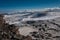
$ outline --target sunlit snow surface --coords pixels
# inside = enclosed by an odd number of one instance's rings
[[[10,24],[16,24],[16,23],[19,24],[19,22],[21,22],[21,21],[32,21],[33,20],[33,21],[36,21],[36,20],[50,20],[50,19],[53,19],[58,17],[60,17],[60,12],[48,12],[46,15],[43,14],[44,16],[37,17],[35,16],[35,13],[32,13],[31,15],[29,12],[28,14],[13,14],[13,15],[5,15],[5,17],[4,17],[7,23],[10,23]],[[35,16],[35,18],[31,18]],[[30,15],[29,15],[30,14]]]

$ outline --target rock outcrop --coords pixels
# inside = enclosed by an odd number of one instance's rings
[[[30,33],[33,38],[31,39],[36,40],[60,40],[60,18],[56,18],[58,19],[47,20],[43,20],[35,21],[35,22],[33,21],[29,21],[25,22],[25,24],[29,24],[31,26],[35,29],[38,29],[38,33],[36,30],[36,32],[32,32]]]
[[[29,36],[25,36],[20,34],[18,30],[19,28],[13,24],[11,25],[10,25],[7,23],[6,23],[4,19],[3,20],[4,15],[0,14],[0,40],[31,40],[33,39]]]

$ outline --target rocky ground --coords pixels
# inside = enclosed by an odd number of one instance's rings
[[[19,28],[13,24],[11,25],[8,24],[8,22],[7,24],[3,18],[4,17],[1,13],[0,16],[0,40],[32,40],[32,39],[29,35],[25,36],[20,34],[19,32]]]
[[[21,26],[19,27],[14,25],[14,24],[9,25],[8,23],[5,22],[5,20],[3,19],[4,16],[3,15],[0,15],[0,40],[60,40],[60,17],[54,19],[51,19],[52,20],[26,21],[26,22],[22,22],[24,25]],[[26,34],[28,34],[27,36]],[[24,33],[22,34],[22,33]],[[25,34],[23,35],[23,34]]]
[[[30,36],[32,36],[32,39],[35,40],[60,40],[60,17],[55,19],[50,20],[46,20],[34,21],[28,21],[24,24],[28,24],[33,27],[33,28],[39,30],[37,31],[30,32]]]

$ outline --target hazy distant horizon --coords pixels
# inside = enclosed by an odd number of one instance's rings
[[[0,13],[11,13],[20,12],[29,11],[27,12],[31,11],[29,12],[36,11],[46,11],[50,9],[60,9],[60,7],[53,7],[51,8],[38,8],[32,9],[34,8],[30,9],[12,9],[0,10]]]

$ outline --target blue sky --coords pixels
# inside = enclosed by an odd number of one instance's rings
[[[24,9],[34,9],[45,8],[58,7],[60,7],[60,0],[0,0],[0,10],[10,10],[10,9],[14,10],[18,9],[16,10],[21,9],[19,10]]]

